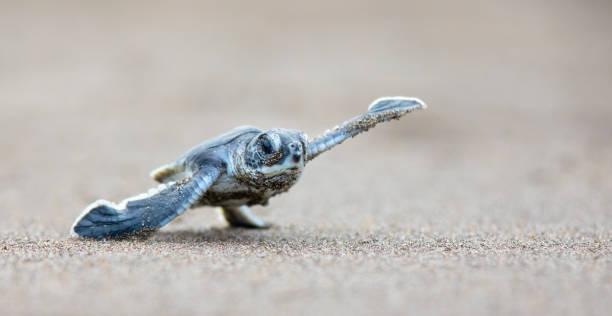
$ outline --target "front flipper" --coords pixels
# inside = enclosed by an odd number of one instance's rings
[[[71,229],[71,235],[97,239],[122,237],[142,232],[154,230],[163,226],[186,210],[213,184],[220,174],[220,168],[209,166],[198,171],[190,178],[183,180],[160,185],[157,189],[153,189],[148,192],[128,199],[117,205],[107,201],[98,201],[86,208],[82,214],[76,220]]]
[[[250,210],[248,206],[244,205],[237,207],[226,207],[228,206],[222,208],[222,213],[227,222],[233,227],[258,228],[263,229],[268,228],[271,226],[265,222],[261,219],[255,216]]]
[[[326,132],[322,135],[308,142],[307,149],[306,161],[310,161],[322,153],[328,150],[350,138],[367,131],[375,126],[379,123],[400,118],[404,115],[418,109],[423,109],[427,107],[425,103],[417,98],[403,97],[384,97],[376,100],[370,105],[367,112],[343,123]]]

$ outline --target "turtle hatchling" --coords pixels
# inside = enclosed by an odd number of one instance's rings
[[[378,123],[400,118],[411,111],[426,108],[426,104],[417,98],[405,97],[384,97],[376,100],[369,106],[367,112],[327,131],[320,136],[310,140],[303,131],[279,128],[264,130],[250,126],[241,126],[217,137],[204,142],[193,148],[173,162],[151,172],[152,178],[161,184],[145,193],[127,199],[118,204],[100,200],[88,206],[76,220],[71,228],[71,235],[98,239],[123,237],[144,232],[150,232],[165,225],[188,209],[201,206],[220,206],[223,215],[231,226],[254,228],[267,228],[268,224],[250,211],[249,207],[255,205],[266,205],[271,197],[289,190],[298,180],[306,164],[321,154],[344,141],[368,130]]]

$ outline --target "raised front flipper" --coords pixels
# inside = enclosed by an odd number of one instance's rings
[[[326,132],[322,135],[308,142],[306,161],[310,161],[322,153],[328,150],[350,138],[367,131],[375,126],[379,123],[400,118],[404,115],[418,109],[423,109],[427,107],[425,103],[417,98],[403,97],[384,97],[376,100],[370,105],[367,112],[343,123]]]
[[[189,178],[179,181],[160,185],[157,189],[153,189],[146,193],[125,200],[118,205],[102,200],[94,203],[85,209],[72,226],[71,235],[97,239],[122,237],[141,232],[154,230],[163,226],[189,208],[214,182],[220,174],[220,169],[212,165],[204,167]]]

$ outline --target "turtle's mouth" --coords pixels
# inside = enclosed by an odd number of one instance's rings
[[[301,161],[302,155],[300,152],[295,152],[292,156],[293,162],[295,163],[299,163]]]
[[[284,163],[277,164],[269,167],[265,166],[258,168],[258,170],[268,177],[277,175],[283,173],[287,171],[297,171],[301,169],[300,160],[296,162],[292,159],[285,159]]]

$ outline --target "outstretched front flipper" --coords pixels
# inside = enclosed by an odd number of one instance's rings
[[[76,220],[71,229],[71,235],[97,239],[122,237],[141,232],[154,230],[163,226],[186,210],[213,184],[220,174],[220,169],[212,165],[204,167],[189,178],[180,181],[163,184],[147,193],[125,200],[118,205],[102,200],[90,205]]]
[[[384,97],[376,100],[370,105],[367,112],[327,131],[322,135],[310,141],[307,146],[307,154],[306,161],[310,161],[322,153],[328,150],[350,138],[367,131],[375,126],[379,123],[399,118],[406,114],[415,110],[427,108],[427,105],[422,101],[416,98],[404,97]]]

